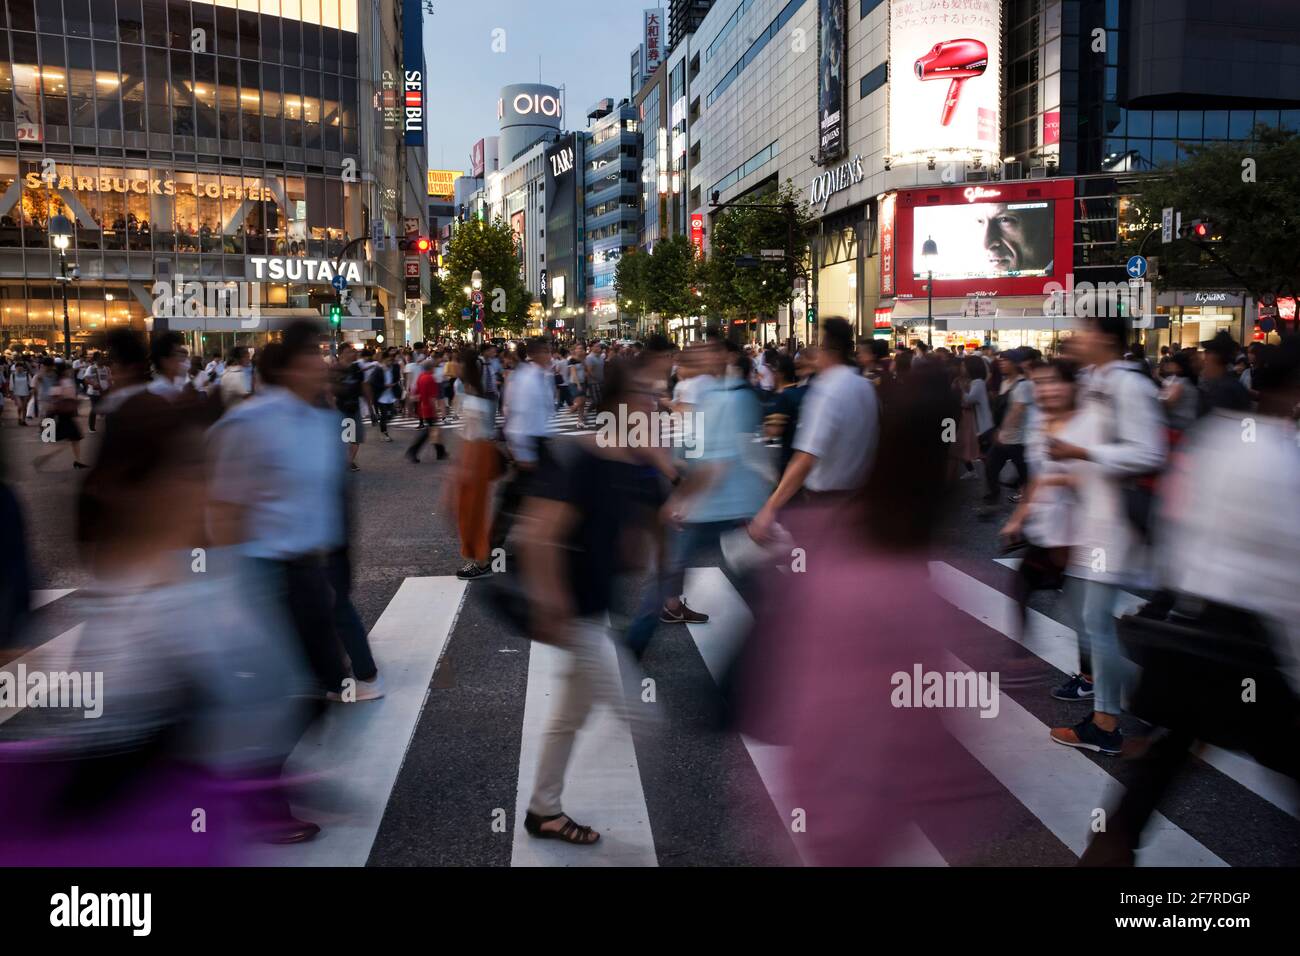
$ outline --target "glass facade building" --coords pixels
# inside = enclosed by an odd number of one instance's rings
[[[81,273],[68,289],[73,343],[90,341],[97,330],[123,323],[150,330],[153,281],[168,278],[241,281],[251,276],[249,257],[336,258],[351,239],[370,236],[381,221],[384,235],[398,234],[404,150],[381,158],[376,147],[397,132],[395,43],[381,42],[378,0],[225,0],[4,0],[0,5],[0,341],[55,345],[63,335],[59,263],[48,233],[49,217],[61,212],[75,223],[69,257]],[[268,315],[306,315],[334,296],[327,283],[266,283],[260,294]],[[389,290],[398,289],[396,252],[354,249],[347,258],[362,261],[365,282],[353,295],[392,310]],[[397,32],[391,0],[384,6]],[[198,323],[190,331],[223,326]]]

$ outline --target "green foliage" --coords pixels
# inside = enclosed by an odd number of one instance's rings
[[[692,284],[695,276],[694,263],[694,247],[685,236],[675,235],[656,243],[645,269],[649,311],[658,313],[660,319],[679,318],[692,314],[698,309],[697,297],[692,293]]]
[[[1251,141],[1185,147],[1189,158],[1140,182],[1141,195],[1135,199],[1137,222],[1141,224],[1125,247],[1126,254],[1133,254],[1142,240],[1161,225],[1161,209],[1168,207],[1181,211],[1184,226],[1194,219],[1207,219],[1214,225],[1213,256],[1191,241],[1179,240],[1163,246],[1158,236],[1147,241],[1144,254],[1160,256],[1160,288],[1243,286],[1254,295],[1267,291],[1293,294],[1300,285],[1300,244],[1291,228],[1300,221],[1300,139],[1295,132],[1258,126]]]
[[[482,276],[484,330],[518,335],[525,328],[532,298],[520,276],[513,232],[503,220],[490,221],[476,220],[459,225],[453,233],[444,262],[448,275],[441,283],[442,306],[445,311],[445,327],[468,333],[473,330],[473,319],[462,319],[462,310],[471,307],[470,296],[463,290],[470,286],[473,271],[478,268]],[[498,289],[504,291],[504,311],[497,311],[493,306],[501,300]]]
[[[625,253],[619,260],[616,268],[614,284],[619,310],[641,313],[649,310],[649,287],[648,268],[651,256],[640,252]]]
[[[770,316],[790,300],[794,279],[802,274],[806,279],[806,246],[814,222],[810,206],[788,179],[778,190],[741,199],[721,212],[713,223],[709,259],[699,270],[699,285],[709,314],[721,318]],[[759,258],[762,249],[781,249],[794,254],[781,261],[759,261],[756,266],[738,266],[737,259],[745,256]]]

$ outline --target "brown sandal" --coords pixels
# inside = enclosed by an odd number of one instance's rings
[[[524,823],[525,830],[532,836],[544,839],[558,839],[568,843],[579,845],[591,845],[599,841],[600,835],[589,826],[578,825],[563,812],[548,816],[542,816],[528,811]],[[567,821],[559,830],[543,829],[541,825],[562,818]]]

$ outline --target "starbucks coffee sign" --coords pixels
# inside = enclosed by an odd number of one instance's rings
[[[815,206],[819,205],[824,212],[831,197],[836,193],[857,184],[864,179],[862,159],[860,155],[838,166],[825,172],[815,178],[810,187],[810,202]]]

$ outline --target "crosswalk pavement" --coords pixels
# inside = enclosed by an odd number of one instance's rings
[[[586,424],[580,424],[572,407],[562,407],[555,415],[551,423],[551,429],[554,434],[591,434],[595,432],[595,413],[589,409],[586,414]],[[393,417],[388,423],[390,428],[414,430],[421,427],[421,419],[404,414]],[[462,428],[464,424],[463,418],[451,417],[441,423],[438,427],[454,432]],[[498,426],[504,425],[504,417],[498,413],[495,420]]]
[[[456,842],[467,823],[410,811],[466,773],[452,756],[428,772],[431,739],[466,730],[448,726],[449,713],[434,706],[454,681],[462,693],[484,697],[491,678],[459,663],[486,638],[481,623],[462,621],[475,587],[448,576],[405,578],[369,635],[388,691],[383,700],[332,707],[299,743],[290,760],[289,774],[307,782],[294,809],[324,827],[314,842],[265,850],[257,860],[268,865],[383,865],[393,862],[394,839],[377,839],[383,829],[418,826],[432,862],[526,866],[673,866],[689,854],[690,845],[717,837],[690,829],[716,805],[745,789],[725,785],[752,779],[760,797],[744,805],[751,823],[782,841],[734,839],[740,862],[812,863],[792,821],[799,801],[784,788],[781,748],[728,731],[680,733],[682,714],[693,720],[752,621],[750,611],[721,568],[690,569],[686,587],[694,605],[709,610],[711,622],[668,631],[664,640],[689,665],[670,681],[659,677],[659,720],[624,722],[608,711],[598,711],[579,735],[566,788],[566,809],[603,831],[598,847],[581,848],[529,838],[521,826],[536,766],[540,735],[565,667],[565,654],[551,647],[495,638],[500,667],[527,669],[521,699],[486,705],[494,743],[476,758],[502,771],[483,775],[482,809],[465,817],[494,835],[482,857],[439,858],[437,845]],[[1035,610],[1021,637],[1005,582],[1006,567],[990,560],[932,563],[936,592],[979,624],[978,643],[955,649],[948,666],[957,671],[983,670],[979,654],[1028,651],[1051,675],[1040,689],[1002,689],[996,719],[957,710],[949,728],[1016,822],[1025,844],[1044,848],[1041,860],[988,856],[990,862],[1067,865],[1084,852],[1096,808],[1109,805],[1121,788],[1119,764],[1050,743],[1045,687],[1073,668],[1073,634],[1065,624]],[[1215,866],[1297,862],[1300,852],[1295,790],[1290,782],[1244,756],[1208,749],[1199,756],[1183,784],[1194,798],[1172,800],[1152,822],[1137,860],[1143,866]],[[69,628],[67,612],[44,640],[4,666],[11,672],[20,660],[54,666],[72,654],[82,621]],[[938,867],[958,863],[920,826],[901,833],[894,864]],[[656,683],[653,664],[643,672],[609,646],[610,663],[623,674],[631,706],[647,678]],[[709,747],[719,780],[689,782],[673,775],[691,763],[691,750]],[[75,601],[75,590],[34,592],[35,620]],[[667,751],[653,742],[664,735],[672,740]],[[690,679],[690,661],[698,665],[699,680]]]

